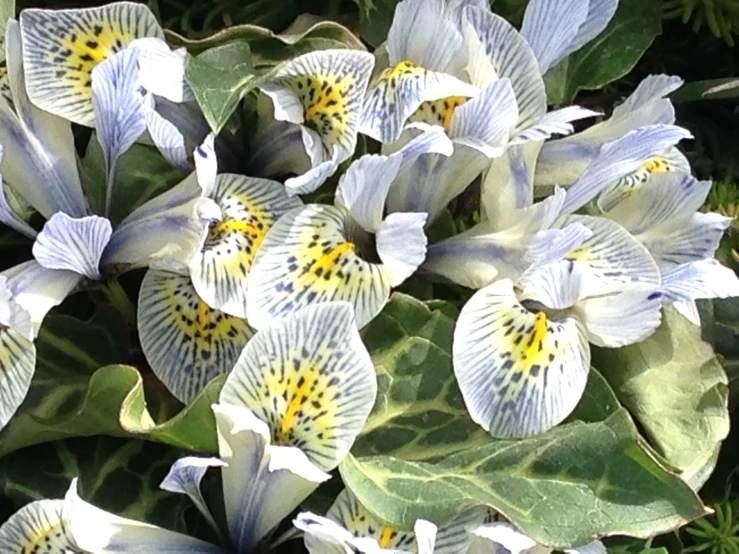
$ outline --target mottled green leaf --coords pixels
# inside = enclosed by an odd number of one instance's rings
[[[216,401],[223,379],[214,380],[189,406],[167,421],[161,422],[147,410],[142,376],[131,366],[117,364],[129,358],[128,330],[119,313],[107,304],[101,304],[93,317],[85,322],[67,315],[50,314],[45,320],[37,339],[37,366],[28,395],[15,416],[0,435],[0,456],[34,444],[70,437],[103,434],[118,436],[133,436],[166,443],[193,451],[216,452],[217,448],[211,404]],[[151,391],[163,386],[152,378],[147,387]]]
[[[110,213],[111,220],[115,223],[119,222],[143,203],[167,190],[183,179],[185,175],[166,160],[155,147],[136,143],[118,159]],[[101,147],[94,134],[88,144],[86,154],[82,161],[81,174],[87,195],[96,213],[102,213],[105,203],[106,183],[107,179],[105,164]]]
[[[193,91],[207,121],[214,132],[219,133],[243,97],[262,82],[268,75],[258,75],[251,61],[251,51],[248,43],[244,41],[236,41],[212,48],[193,58],[189,58],[186,68],[186,78]]]
[[[87,437],[51,442],[17,451],[0,459],[0,521],[4,521],[10,514],[29,502],[45,498],[63,498],[73,477],[79,479],[79,491],[82,497],[99,507],[122,516],[144,521],[179,531],[206,531],[204,523],[187,497],[159,490],[159,484],[180,454],[176,449],[151,442],[107,437]]]
[[[401,528],[411,528],[416,519],[423,518],[440,523],[452,517],[464,507],[482,504],[493,506],[539,543],[561,548],[584,544],[597,536],[624,534],[644,538],[673,529],[707,513],[699,499],[689,486],[676,476],[666,471],[639,446],[637,430],[626,412],[622,407],[602,422],[591,423],[573,422],[538,436],[521,440],[497,440],[487,445],[469,448],[435,463],[405,461],[387,455],[364,458],[348,456],[340,466],[343,479],[364,505],[382,519]]]
[[[661,9],[659,3],[640,0],[621,0],[613,18],[605,30],[596,38],[563,60],[546,74],[545,79],[549,102],[557,106],[571,102],[578,91],[599,89],[631,71],[643,54],[661,32]]]
[[[251,61],[254,67],[272,66],[310,51],[342,48],[365,49],[364,45],[350,30],[338,23],[331,21],[322,21],[311,14],[303,14],[297,18],[289,28],[282,33],[278,34],[264,27],[249,24],[230,27],[207,38],[198,40],[191,40],[170,31],[165,31],[170,44],[186,47],[191,54],[198,54],[212,48],[225,45],[236,41],[248,44],[252,54]]]
[[[664,310],[663,323],[652,336],[638,344],[616,350],[602,349],[594,351],[593,362],[609,381],[621,401],[639,421],[650,441],[669,462],[682,470],[682,477],[699,489],[714,465],[718,447],[729,431],[729,416],[727,406],[727,378],[711,347],[701,340],[700,329],[669,307]]]
[[[376,405],[352,451],[357,455],[391,454],[409,460],[424,460],[444,456],[470,446],[490,443],[492,439],[487,432],[471,420],[467,412],[453,373],[451,354],[454,320],[440,310],[430,310],[427,306],[410,296],[395,294],[380,315],[362,330],[362,336],[375,364],[378,377],[378,395]]]

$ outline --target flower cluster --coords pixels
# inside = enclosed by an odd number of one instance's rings
[[[0,529],[0,545],[12,552],[46,544],[63,552],[247,552],[272,544],[272,532],[335,470],[356,440],[376,401],[376,372],[358,331],[381,312],[394,289],[418,272],[476,290],[458,316],[453,343],[454,372],[470,417],[495,438],[521,438],[543,433],[562,422],[582,398],[590,368],[590,345],[615,348],[643,341],[660,325],[662,306],[671,305],[699,325],[695,300],[739,295],[739,280],[712,257],[731,218],[699,211],[711,184],[695,180],[675,144],[691,135],[676,125],[668,94],[682,83],[675,77],[651,75],[606,119],[575,134],[573,122],[601,115],[575,105],[548,112],[543,73],[598,35],[612,18],[618,0],[567,2],[531,0],[520,32],[492,11],[485,0],[404,0],[398,4],[386,42],[374,55],[358,50],[318,50],[281,64],[259,88],[260,119],[249,164],[251,176],[218,172],[219,137],[212,136],[185,79],[186,51],[170,49],[149,9],[124,1],[99,8],[52,11],[29,9],[7,24],[7,70],[0,100],[0,141],[6,186],[47,220],[40,232],[18,215],[0,187],[0,221],[33,239],[32,260],[0,274],[0,427],[5,426],[23,401],[35,370],[34,339],[47,312],[76,290],[133,268],[148,268],[139,292],[137,326],[142,348],[151,369],[177,399],[189,404],[217,375],[229,374],[213,412],[218,435],[219,458],[181,458],[160,486],[189,496],[222,541],[220,546],[109,514],[81,500],[73,483],[65,500],[43,500],[26,506]],[[389,528],[345,489],[324,516],[301,512],[294,521],[310,553],[373,552],[465,553],[547,551],[488,508],[471,508],[440,526],[420,519],[412,532]],[[149,141],[171,164],[191,174],[180,184],[135,209],[115,226],[111,220],[118,158],[137,141]],[[70,122],[92,128],[103,152],[107,177],[105,200],[98,205],[81,184]],[[428,230],[455,198],[472,190],[479,183],[479,222],[465,231],[429,245]],[[199,487],[208,468],[220,467],[227,529],[220,528]],[[298,196],[318,190],[345,165],[332,204],[305,203]],[[379,142],[378,152],[354,158],[359,134]],[[572,552],[605,552],[597,541]],[[269,177],[292,174],[284,183]]]

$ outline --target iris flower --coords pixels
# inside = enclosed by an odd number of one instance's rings
[[[115,230],[107,218],[90,214],[80,181],[70,123],[36,107],[27,96],[19,24],[12,19],[8,24],[6,38],[8,77],[12,103],[5,98],[0,99],[0,142],[4,151],[3,175],[12,189],[48,220],[39,234],[15,213],[0,190],[0,220],[33,240],[33,260],[5,271],[0,279],[3,303],[0,313],[0,359],[4,374],[0,383],[0,426],[4,426],[25,397],[33,372],[36,351],[32,342],[46,313],[86,280],[101,280],[104,268],[107,272],[148,265],[165,258],[187,263],[200,247],[206,228],[203,217],[211,202],[203,198],[196,172],[166,193],[142,205],[122,221]],[[93,104],[98,116],[97,133],[110,174],[109,191],[113,184],[117,158],[131,146],[139,129],[126,125],[131,111],[125,76],[131,57],[124,51],[99,65],[94,69]]]
[[[470,532],[483,522],[487,514],[487,510],[482,508],[473,508],[465,511],[445,524],[439,527],[428,521],[422,520],[417,521],[412,532],[399,530],[385,524],[372,515],[356,498],[348,489],[344,489],[337,497],[324,518],[308,512],[300,513],[294,521],[294,525],[304,532],[304,543],[310,554],[350,554],[355,551],[368,554],[373,553],[387,553],[402,554],[414,552],[421,554],[457,554],[466,552],[473,538]]]
[[[103,61],[127,51],[125,64],[108,66],[113,78],[125,79],[129,100],[137,109],[128,111],[130,134],[140,135],[144,130],[148,131],[148,137],[170,162],[184,171],[194,169],[190,153],[203,141],[208,132],[207,124],[195,101],[194,95],[183,78],[187,53],[184,48],[171,51],[164,40],[164,34],[151,11],[144,5],[131,2],[118,2],[95,8],[55,10],[29,9],[21,11],[20,22],[24,53],[23,59],[28,95],[34,104],[45,111],[79,124],[100,129],[98,119],[116,117],[111,113],[100,112],[95,106],[94,74]]]
[[[385,200],[396,179],[408,169],[414,159],[428,153],[451,153],[451,144],[441,127],[431,127],[393,155],[366,155],[354,162],[343,176],[338,186],[335,206],[313,204],[292,210],[280,218],[267,234],[258,252],[250,273],[247,294],[247,313],[249,324],[256,329],[262,328],[274,318],[288,316],[305,305],[336,300],[349,301],[354,307],[360,328],[379,313],[389,298],[391,288],[405,281],[423,261],[426,249],[426,237],[423,230],[426,219],[426,213],[394,213],[384,217]]]
[[[348,159],[354,154],[362,102],[374,63],[372,55],[366,52],[351,50],[324,50],[309,53],[298,57],[285,64],[268,83],[261,86],[261,90],[273,100],[275,120],[299,125],[305,151],[310,158],[311,166],[305,173],[287,180],[285,185],[292,194],[304,194],[316,189],[337,170],[339,164]]]
[[[219,174],[203,193],[214,202],[215,210],[210,221],[204,243],[186,265],[152,268],[147,272],[140,289],[138,307],[138,328],[144,354],[156,375],[178,399],[187,404],[216,376],[230,371],[253,332],[246,322],[246,297],[251,266],[268,231],[282,215],[303,205],[297,197],[290,197],[282,184],[274,181],[231,174]]]
[[[660,322],[660,301],[657,292],[661,284],[660,271],[646,247],[621,226],[604,218],[571,214],[597,196],[613,179],[631,172],[656,153],[664,150],[689,134],[678,127],[657,125],[639,129],[605,146],[576,183],[566,193],[560,189],[550,198],[498,221],[510,223],[497,232],[485,233],[491,224],[485,221],[466,233],[430,247],[427,267],[461,284],[483,287],[465,305],[456,324],[454,343],[454,371],[472,418],[496,437],[520,437],[541,433],[562,421],[573,410],[583,393],[589,369],[590,353],[588,342],[601,346],[615,347],[635,343],[649,335]]]
[[[576,181],[590,162],[597,156],[602,146],[619,138],[640,127],[659,124],[675,124],[674,107],[666,96],[681,86],[683,82],[679,77],[662,75],[650,75],[643,80],[632,94],[620,105],[615,108],[610,118],[574,135],[545,143],[538,158],[534,180],[537,189],[545,190],[553,185],[568,186]],[[651,174],[672,171],[690,173],[689,163],[676,147],[671,147],[646,161],[637,170],[612,182],[612,190],[604,192],[601,202],[607,208],[630,191],[640,186]]]
[[[676,309],[696,325],[701,324],[694,300],[739,296],[739,281],[733,271],[723,266],[713,257],[723,234],[733,220],[716,213],[702,213],[698,211],[705,201],[711,186],[711,182],[697,180],[688,174],[672,172],[654,175],[645,183],[604,213],[605,217],[620,224],[645,246],[656,262],[661,272],[662,284],[656,295],[661,297],[664,304],[674,304]]]

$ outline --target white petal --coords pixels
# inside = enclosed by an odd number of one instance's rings
[[[545,73],[567,55],[567,51],[581,27],[585,22],[588,16],[589,0],[532,0],[527,6],[524,14],[521,33],[530,45],[537,58],[541,74]]]
[[[535,541],[515,528],[512,524],[505,522],[494,522],[482,525],[474,530],[474,534],[504,548],[512,554],[521,554],[538,545]]]
[[[222,467],[227,464],[218,458],[184,457],[175,461],[169,472],[160,485],[161,489],[171,492],[187,495],[195,505],[214,530],[218,533],[219,529],[206,503],[201,491],[201,482],[209,467]]]
[[[522,144],[531,141],[543,141],[555,134],[568,135],[575,131],[570,122],[602,115],[600,113],[578,106],[570,106],[558,110],[554,110],[545,114],[538,120],[530,126],[522,130],[513,137],[510,141],[511,145]]]
[[[58,212],[48,220],[33,245],[33,256],[44,268],[51,269],[72,271],[92,279],[100,279],[100,260],[112,234],[112,225],[108,219],[95,216],[89,216],[78,219],[71,218],[62,212]]]
[[[622,177],[635,171],[647,160],[666,151],[680,140],[693,137],[688,131],[679,127],[664,125],[650,125],[635,130],[618,139],[603,146],[597,158],[592,161],[574,185],[569,189],[563,210],[564,213],[571,213],[583,206],[608,185]]]
[[[188,171],[192,169],[188,160],[188,154],[184,135],[180,131],[175,125],[160,114],[156,109],[156,101],[152,94],[148,94],[142,99],[146,127],[156,147],[168,161],[181,170]]]
[[[518,130],[530,127],[546,113],[546,92],[535,55],[526,41],[512,25],[502,18],[488,10],[468,6],[464,11],[467,20],[463,25],[465,40],[470,44],[479,43],[482,47],[475,54],[486,57],[495,78],[509,78],[518,103],[519,115]],[[472,82],[481,87],[487,86],[489,81],[480,82],[472,74]]]
[[[535,300],[550,308],[557,310],[567,309],[575,305],[584,295],[584,288],[588,275],[588,271],[584,264],[559,261],[544,266],[526,275],[519,286],[522,290],[522,298]]]
[[[69,295],[82,279],[78,273],[62,270],[56,270],[44,268],[34,260],[13,267],[5,271],[1,275],[7,278],[7,285],[12,294],[14,301],[30,314],[34,329],[37,334],[43,319],[50,309],[59,304]]]
[[[137,326],[143,352],[154,373],[173,395],[184,403],[190,403],[216,376],[230,372],[239,355],[253,333],[244,320],[212,308],[197,295],[189,276],[152,268],[146,274],[140,288],[137,315]]]
[[[144,523],[120,517],[102,510],[82,500],[77,494],[75,478],[65,498],[64,514],[67,520],[69,532],[75,542],[82,551],[103,554],[122,554],[132,552],[148,552],[160,554],[201,553],[219,553],[223,551],[218,547],[188,536]]]
[[[462,309],[454,331],[453,352],[454,371],[471,418],[496,437],[504,438],[529,436],[544,432],[562,421],[573,411],[584,391],[590,364],[590,350],[581,323],[566,313],[551,321],[543,312],[531,313],[517,301],[510,280],[502,280],[477,291]]]
[[[500,79],[487,86],[476,96],[455,109],[449,131],[449,135],[458,143],[477,149],[489,158],[496,157],[502,153],[502,144],[508,136],[509,132],[517,123],[519,116],[518,108],[513,90],[508,79]]]
[[[607,554],[607,550],[604,544],[601,541],[597,540],[582,546],[569,549],[564,549],[564,552],[568,554]]]
[[[675,302],[683,302],[701,299],[734,297],[739,295],[739,280],[733,270],[724,266],[715,259],[707,259],[677,266],[664,272],[662,282],[659,291],[667,300]]]
[[[299,198],[288,196],[285,187],[279,182],[233,174],[220,174],[210,196],[221,211],[218,220],[211,224],[202,250],[193,257],[190,266],[190,273],[196,292],[210,307],[241,318],[246,318],[246,302],[248,279],[251,267],[262,242],[268,231],[281,216],[293,209],[303,207]]]
[[[63,515],[64,500],[41,500],[29,503],[12,515],[0,528],[0,548],[8,553],[55,552],[66,553],[76,552],[78,548],[70,535],[68,527]]]
[[[13,97],[13,110],[6,101],[0,102],[0,142],[3,146],[6,160],[2,168],[4,177],[14,190],[46,218],[58,211],[62,211],[74,217],[86,216],[86,205],[79,177],[71,127],[68,123],[36,107],[27,97],[24,70],[30,71],[22,62],[20,29],[16,21],[10,20],[7,27],[6,38],[8,76]]]
[[[344,528],[330,519],[307,512],[297,514],[297,518],[293,520],[293,524],[304,533],[305,546],[310,554],[351,554],[355,551],[349,546],[353,542],[354,536]]]
[[[636,343],[648,337],[659,326],[661,319],[661,299],[659,295],[647,290],[634,290],[617,294],[584,299],[577,304],[575,311],[587,330],[588,340],[597,346],[618,347]]]
[[[163,38],[163,33],[154,16],[147,6],[131,2],[117,2],[96,8],[55,10],[33,9],[23,10],[20,16],[20,24],[23,32],[24,64],[27,74],[27,88],[31,101],[42,109],[82,125],[93,126],[95,118],[91,101],[92,93],[88,84],[92,70],[99,63],[111,55],[121,50],[137,38],[147,36]]]
[[[378,230],[376,237],[376,245],[378,254],[384,265],[391,271],[391,285],[395,287],[399,285],[412,275],[425,259],[427,239],[423,229],[427,219],[426,213],[394,213],[387,217]]]
[[[598,36],[607,26],[614,15],[618,5],[618,0],[590,0],[589,5],[588,17],[578,31],[577,35],[571,43],[567,50],[567,54],[577,51],[583,46]]]
[[[277,444],[297,447],[306,454],[308,459],[323,471],[333,470],[346,455],[365,422],[374,404],[377,386],[374,368],[357,330],[351,306],[347,303],[332,302],[310,306],[296,312],[293,317],[278,320],[255,335],[243,351],[220,394],[220,403],[247,407],[269,425],[270,435]]]
[[[175,187],[147,202],[136,209],[117,226],[104,253],[102,265],[125,264],[142,267],[163,259],[171,259],[183,265],[187,266],[195,254],[200,251],[210,222],[210,217],[204,217],[203,206],[213,202],[201,197],[202,192],[194,172]]]
[[[6,196],[6,189],[2,182],[2,178],[0,176],[0,221],[9,227],[29,238],[33,239],[37,236],[37,232],[13,210]],[[2,156],[2,147],[0,144],[0,160]]]
[[[138,52],[134,49],[125,49],[97,65],[92,71],[92,101],[96,122],[96,135],[101,146],[108,174],[108,188],[107,192],[108,206],[111,198],[118,158],[129,149],[146,129],[146,121],[142,96],[139,92],[138,65]]]
[[[271,228],[261,246],[251,270],[247,295],[247,313],[249,324],[256,329],[264,327],[274,318],[289,316],[302,307],[312,304],[333,301],[349,301],[354,307],[358,324],[361,328],[378,314],[389,298],[391,286],[390,270],[383,265],[365,261],[361,256],[360,245],[353,242],[349,230],[352,223],[348,211],[343,208],[314,204],[287,213]]]
[[[14,328],[4,326],[0,331],[0,429],[5,427],[24,400],[29,389],[35,368],[36,352],[34,344],[23,334]]]
[[[270,446],[270,428],[245,407],[231,405],[213,405],[217,425],[220,456],[228,465],[222,469],[223,491],[227,523],[234,546],[239,552],[247,552],[316,489],[320,483],[331,478],[309,462],[304,453],[297,448],[275,447]]]
[[[187,59],[187,51],[183,48],[173,51],[169,47],[165,41],[157,37],[147,37],[134,40],[128,47],[138,52],[139,79],[140,85],[148,92],[177,103],[185,102],[194,100],[194,96],[185,79],[185,67]]]

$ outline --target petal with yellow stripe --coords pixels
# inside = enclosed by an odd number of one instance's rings
[[[455,328],[453,347],[454,371],[467,407],[473,419],[494,436],[502,438],[531,436],[543,432],[559,423],[571,413],[583,394],[590,366],[590,350],[582,324],[569,315],[548,316],[543,307],[530,311],[516,299],[511,281],[502,280],[479,290],[462,309]]]
[[[28,504],[11,516],[0,528],[0,551],[10,553],[46,553],[83,554],[82,550],[78,548],[70,534],[67,524],[63,517],[64,500],[40,500]]]
[[[269,83],[264,84],[260,89],[273,100],[275,119],[300,124],[303,131],[303,142],[311,161],[312,170],[305,174],[307,178],[295,180],[295,192],[306,193],[316,188],[335,171],[339,163],[351,157],[355,150],[362,103],[374,64],[374,58],[370,53],[354,50],[323,50],[299,56],[284,66]]]
[[[237,317],[246,318],[246,301],[247,279],[257,251],[267,232],[281,216],[292,209],[302,207],[302,202],[297,198],[288,196],[283,185],[275,181],[232,174],[220,174],[211,196],[222,212],[222,219],[210,225],[203,248],[193,259],[190,266],[190,273],[194,287],[200,297],[211,307]]]
[[[197,294],[188,276],[166,271],[150,269],[143,280],[138,300],[138,328],[143,351],[152,369],[157,376],[178,399],[185,403],[189,402],[214,378],[231,370],[245,345],[252,335],[252,331],[244,320],[211,308]]]
[[[374,367],[356,328],[352,307],[346,302],[309,306],[297,312],[292,317],[278,320],[255,335],[242,353],[220,394],[220,403],[247,407],[270,427],[273,444],[296,447],[303,451],[311,462],[324,472],[335,468],[347,453],[365,422],[374,404],[377,389]]]
[[[348,212],[345,208],[323,205],[309,205],[303,208],[291,211],[281,218],[269,231],[259,250],[250,274],[247,295],[247,312],[249,324],[256,329],[266,326],[272,319],[291,315],[301,308],[312,304],[333,301],[347,301],[354,306],[358,326],[362,327],[379,313],[389,298],[392,279],[391,272],[386,266],[370,261],[375,253],[369,236],[352,221]]]
[[[601,217],[581,215],[571,215],[558,218],[554,227],[561,228],[577,222],[592,231],[592,235],[564,256],[565,260],[582,263],[590,269],[583,295],[612,293],[636,287],[658,287],[661,278],[659,268],[647,249],[625,229],[615,222]]]
[[[92,68],[140,37],[153,37],[164,38],[163,33],[154,16],[146,5],[130,2],[116,2],[102,7],[64,10],[26,9],[19,15],[23,41],[23,58],[28,95],[34,103],[42,109],[81,125],[93,126],[96,120],[92,105]]]

